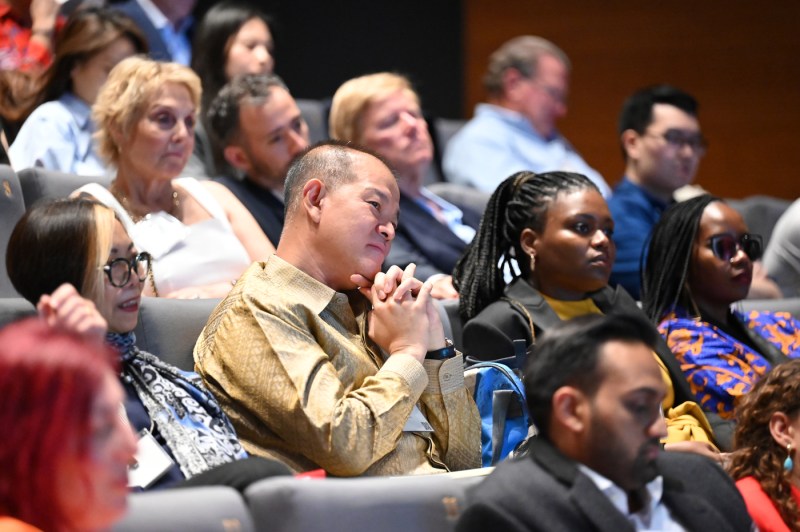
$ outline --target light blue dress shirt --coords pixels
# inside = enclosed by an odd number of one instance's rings
[[[93,141],[94,125],[91,119],[90,106],[69,91],[57,100],[47,102],[36,108],[27,119],[9,150],[9,156],[13,168],[17,171],[31,167],[41,167],[52,170],[88,176],[101,176],[107,173],[106,166],[96,154]]]
[[[558,170],[576,172],[587,176],[600,190],[604,197],[610,197],[611,189],[601,175],[587,164],[564,137],[558,134],[551,140],[544,139],[521,114],[492,104],[480,104],[476,107],[475,115],[448,143],[443,162],[444,173],[448,181],[471,186],[491,194],[499,184],[515,172],[526,170],[539,173]]]
[[[463,223],[463,211],[456,206],[423,187],[420,190],[421,195],[435,204],[439,208],[441,216],[450,230],[463,241],[468,244],[472,241],[476,233],[475,229]],[[438,219],[437,214],[429,204],[421,199],[416,200],[419,205],[433,216]]]

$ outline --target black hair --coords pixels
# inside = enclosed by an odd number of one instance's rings
[[[525,370],[525,388],[530,417],[542,437],[548,437],[553,395],[562,386],[573,386],[590,395],[594,393],[603,379],[598,373],[598,359],[604,344],[611,341],[640,342],[654,350],[658,333],[644,318],[633,314],[621,314],[607,315],[589,314],[556,324],[541,335],[532,352]]]
[[[210,132],[221,149],[225,147],[239,131],[240,123],[239,112],[243,103],[261,104],[267,101],[274,86],[288,90],[283,80],[279,76],[272,74],[244,74],[235,77],[223,86],[214,97],[206,111],[207,122],[211,127]]]
[[[544,228],[547,211],[559,193],[590,189],[600,192],[589,179],[580,174],[560,171],[537,174],[524,171],[513,174],[501,183],[490,198],[480,224],[479,230],[454,268],[453,281],[460,297],[459,311],[464,322],[475,316],[484,308],[501,297],[505,286],[504,269],[512,259],[516,260],[522,276],[530,276],[529,260],[518,260],[526,256],[521,247],[520,240],[522,231],[528,227],[540,233]]]
[[[690,299],[686,289],[694,242],[699,228],[700,220],[705,209],[710,203],[723,200],[715,196],[704,194],[686,201],[675,204],[667,209],[652,230],[645,265],[642,274],[642,294],[643,310],[650,320],[657,323],[678,305],[689,307]]]
[[[8,275],[15,289],[34,306],[42,295],[51,293],[64,283],[71,283],[79,293],[84,293],[87,268],[96,247],[97,235],[94,210],[98,202],[81,198],[69,198],[36,204],[22,216],[11,233],[6,254],[6,264]]]
[[[639,90],[625,100],[618,121],[618,133],[621,137],[623,132],[630,129],[635,131],[640,135],[644,134],[647,128],[653,122],[653,107],[657,104],[667,104],[675,107],[694,117],[698,114],[698,104],[695,98],[689,94],[670,85],[662,84],[648,87]],[[627,160],[627,153],[622,146],[623,157]]]
[[[652,121],[652,109],[655,104],[667,104],[680,109],[690,115],[696,117],[698,112],[698,104],[693,96],[673,86],[662,84],[640,89],[628,98],[624,103],[618,121],[618,131],[620,135],[626,130],[631,129],[642,135]]]
[[[193,41],[193,49],[191,67],[201,79],[203,87],[203,93],[201,105],[203,112],[209,107],[211,101],[228,80],[225,74],[226,57],[229,50],[229,40],[236,35],[245,23],[253,19],[262,19],[269,29],[273,24],[272,19],[266,14],[252,5],[239,0],[225,0],[212,6],[206,13],[196,29]]]

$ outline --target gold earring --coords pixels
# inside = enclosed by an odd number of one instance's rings
[[[533,273],[535,269],[535,253],[531,253],[530,256],[530,272]]]

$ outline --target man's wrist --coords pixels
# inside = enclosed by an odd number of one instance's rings
[[[445,346],[439,349],[432,350],[427,352],[425,358],[427,360],[445,360],[456,356],[456,351],[453,342],[449,338],[445,338]]]

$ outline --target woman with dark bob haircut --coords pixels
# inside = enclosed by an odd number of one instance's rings
[[[658,327],[677,359],[696,399],[705,411],[717,413],[725,419],[732,419],[736,400],[750,390],[757,380],[775,364],[800,356],[800,324],[787,313],[752,312],[746,313],[731,309],[731,305],[747,297],[753,275],[753,262],[760,258],[763,249],[761,237],[750,233],[740,214],[718,197],[703,195],[669,207],[654,228],[643,274],[643,309]]]
[[[105,530],[122,516],[127,506],[127,468],[137,448],[130,426],[119,417],[119,405],[124,393],[117,380],[111,353],[98,342],[48,325],[45,320],[30,318],[0,329],[0,425],[3,429],[0,449],[0,530],[55,532]]]
[[[800,531],[800,466],[797,451],[800,446],[800,360],[793,360],[776,366],[753,386],[752,390],[744,396],[736,409],[738,423],[735,435],[735,449],[729,470],[745,500],[748,510],[760,531]]]
[[[132,477],[134,486],[145,489],[192,485],[226,484],[241,489],[260,478],[289,472],[282,464],[247,455],[232,426],[215,398],[206,390],[197,374],[181,370],[138,348],[133,331],[137,324],[143,285],[150,271],[151,257],[146,253],[139,253],[112,210],[97,202],[80,198],[75,198],[36,205],[23,216],[11,234],[6,257],[8,274],[16,290],[34,305],[64,283],[72,284],[84,298],[91,300],[108,324],[106,342],[119,356],[121,383],[125,392],[124,406],[129,422],[140,435],[140,445],[157,442],[169,457],[168,461],[157,460],[159,468],[139,467],[136,472],[152,471],[153,475]]]
[[[460,296],[460,312],[465,324],[463,331],[465,353],[484,360],[514,356],[513,340],[524,339],[528,347],[535,342],[536,336],[558,322],[586,314],[641,313],[635,302],[622,288],[613,289],[607,285],[615,255],[615,248],[612,238],[614,224],[606,203],[596,186],[583,175],[567,172],[519,172],[504,180],[491,196],[477,234],[454,270],[453,277]],[[723,441],[716,440],[708,421],[697,405],[691,402],[691,395],[677,362],[662,341],[655,355],[661,366],[668,393],[662,404],[669,432],[666,442],[668,448],[695,451],[719,458],[715,443],[728,448]],[[506,274],[514,278],[506,285]]]

